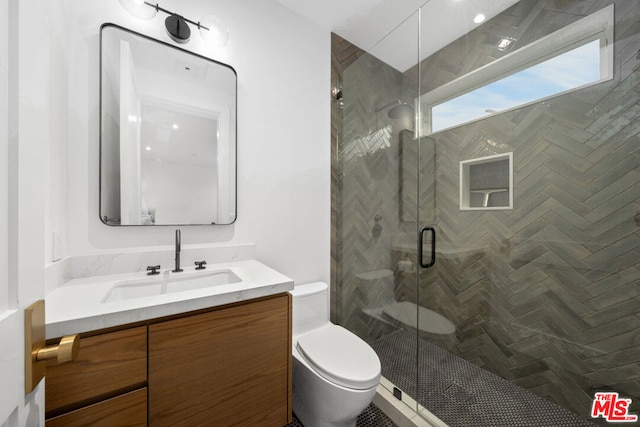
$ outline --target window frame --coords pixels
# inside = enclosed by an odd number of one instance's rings
[[[420,135],[428,135],[484,119],[491,116],[520,108],[613,79],[614,72],[613,43],[614,21],[614,5],[612,4],[569,25],[524,46],[494,61],[418,97],[419,109],[423,113],[419,119]],[[509,108],[432,132],[432,108],[463,95],[558,56],[595,40],[600,40],[600,78],[595,81],[540,98]]]

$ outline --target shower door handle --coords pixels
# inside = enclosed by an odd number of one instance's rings
[[[435,264],[436,258],[436,233],[434,227],[423,227],[420,231],[419,235],[418,248],[418,260],[421,267],[426,269],[431,267]],[[423,251],[424,235],[427,231],[431,232],[431,260],[427,263],[424,262]]]

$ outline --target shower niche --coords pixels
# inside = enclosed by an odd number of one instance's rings
[[[513,152],[460,161],[460,210],[504,210],[513,209]]]

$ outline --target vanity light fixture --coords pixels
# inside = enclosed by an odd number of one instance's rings
[[[212,15],[205,15],[202,22],[196,22],[161,7],[157,3],[155,4],[142,0],[119,0],[124,9],[133,15],[141,19],[152,19],[160,11],[169,15],[165,20],[165,27],[170,38],[177,43],[184,44],[189,41],[191,34],[191,30],[187,24],[197,27],[201,35],[205,41],[210,41],[217,46],[225,46],[228,39],[228,31],[225,25],[219,19]]]

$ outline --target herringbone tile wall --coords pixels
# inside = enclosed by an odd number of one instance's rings
[[[349,65],[332,65],[344,86],[345,108],[340,111],[342,126],[335,131],[334,181],[333,266],[334,318],[369,341],[393,329],[362,312],[363,296],[356,285],[356,274],[381,269],[394,270],[396,299],[414,301],[445,316],[457,326],[452,336],[424,335],[431,341],[476,364],[587,418],[595,390],[611,390],[633,399],[632,411],[640,414],[640,24],[640,4],[635,1],[564,1],[526,0],[423,61],[419,77],[414,69],[402,74],[362,51]],[[375,114],[376,108],[398,99],[411,100],[410,86],[419,80],[423,93],[503,55],[494,47],[501,36],[510,36],[525,44],[614,2],[615,6],[615,75],[614,80],[431,136],[435,140],[436,178],[435,226],[438,232],[438,262],[433,269],[421,272],[418,292],[414,273],[394,269],[399,260],[415,261],[415,223],[400,222],[400,152],[398,134],[384,112]],[[459,211],[459,161],[506,152],[514,152],[514,210],[503,211]],[[334,58],[349,44],[334,37]],[[377,238],[372,235],[376,215],[380,215],[381,234]]]
[[[374,57],[361,51],[355,52],[350,44],[334,34],[332,39],[334,84],[343,86],[344,109],[340,109],[336,103],[333,111],[334,123],[342,123],[341,127],[334,126],[332,176],[332,276],[335,281],[332,285],[332,314],[334,319],[365,338],[373,337],[372,330],[383,326],[371,321],[361,310],[362,304],[354,303],[361,298],[356,286],[356,275],[376,269],[388,268],[391,264],[391,247],[398,235],[404,230],[413,230],[416,226],[401,223],[399,217],[400,185],[398,172],[400,165],[399,130],[388,116],[389,104],[403,99],[403,75]],[[379,235],[373,232],[377,223],[381,227]]]

